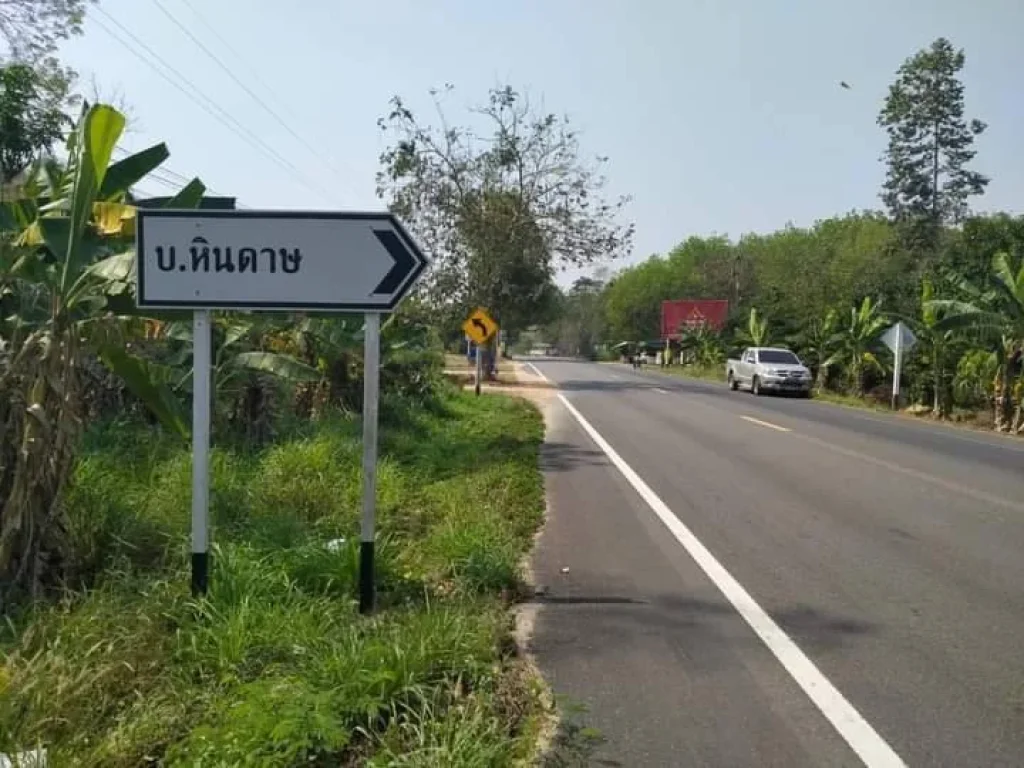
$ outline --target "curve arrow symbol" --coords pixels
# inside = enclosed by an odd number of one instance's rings
[[[473,325],[479,329],[480,336],[486,338],[488,335],[488,327],[483,321],[478,318],[473,317],[471,321]]]
[[[405,280],[416,267],[416,261],[413,255],[394,231],[387,229],[374,229],[373,233],[392,258],[394,263],[388,272],[374,290],[372,294],[394,294],[402,285]]]

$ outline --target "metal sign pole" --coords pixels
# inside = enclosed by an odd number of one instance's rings
[[[478,343],[475,347],[476,360],[475,365],[475,393],[478,397],[481,393],[481,380],[483,368],[482,353],[482,345]]]
[[[208,548],[209,456],[211,409],[211,334],[210,313],[206,310],[196,310],[193,317],[193,371],[192,482],[192,554],[191,559],[192,579],[191,586],[194,595],[205,595],[208,587],[209,559]]]
[[[374,549],[375,535],[376,470],[377,466],[380,359],[380,313],[367,313],[365,317],[364,334],[364,392],[363,415],[363,504],[361,526],[359,604],[360,613],[367,614],[373,612],[375,600]]]
[[[902,326],[897,322],[896,329],[896,337],[894,355],[894,369],[891,406],[893,410],[897,409],[899,397],[902,360]]]

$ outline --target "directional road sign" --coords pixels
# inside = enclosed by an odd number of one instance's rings
[[[209,453],[212,394],[211,309],[274,310],[303,310],[364,313],[363,484],[360,553],[360,612],[372,612],[375,598],[374,565],[381,314],[393,310],[427,266],[427,259],[395,217],[388,213],[138,209],[136,224],[136,300],[138,307],[193,309],[192,558],[192,584],[195,594],[206,593],[209,567]]]
[[[891,404],[893,409],[897,409],[899,402],[902,371],[905,356],[916,343],[917,339],[911,330],[902,322],[898,321],[885,332],[881,338],[883,342],[894,354],[894,365]]]
[[[897,322],[892,326],[882,335],[881,339],[892,352],[896,353],[897,351],[908,352],[916,344],[917,338],[910,329],[902,322]]]
[[[388,213],[139,209],[137,213],[137,306],[144,308],[164,308],[386,312],[393,310],[427,266],[427,259],[395,217]]]
[[[464,331],[477,345],[481,345],[487,342],[498,330],[498,325],[489,315],[485,310],[477,308],[464,323],[462,327]]]

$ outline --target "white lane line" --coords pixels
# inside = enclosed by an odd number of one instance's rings
[[[751,423],[782,432],[788,432],[793,431],[789,428],[781,426],[765,421],[760,420],[753,417],[748,416],[740,416],[740,418]]]
[[[601,449],[762,641],[868,768],[905,768],[906,764],[899,756],[750,595],[631,467],[630,467],[561,392],[558,397],[584,430]]]
[[[660,388],[656,387],[652,390],[658,393],[666,395],[670,394],[667,390]]]
[[[550,381],[534,364],[530,362],[526,362],[525,365],[531,369],[534,373],[540,377],[545,381],[550,383]]]

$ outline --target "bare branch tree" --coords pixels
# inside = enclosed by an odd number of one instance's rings
[[[0,0],[0,36],[7,48],[6,59],[35,64],[55,53],[60,41],[81,33],[87,4],[97,0]]]
[[[420,237],[436,261],[423,289],[428,302],[438,307],[482,302],[498,314],[529,315],[532,306],[552,295],[550,288],[554,270],[560,266],[583,265],[628,254],[634,227],[619,220],[628,198],[607,202],[603,196],[606,180],[599,170],[608,158],[582,159],[579,136],[567,118],[535,111],[526,96],[507,86],[491,90],[486,103],[470,111],[482,127],[482,133],[449,123],[442,99],[454,89],[449,85],[430,93],[437,117],[434,124],[419,121],[399,96],[391,100],[391,112],[377,122],[391,144],[381,156],[382,169],[378,174],[378,194]]]

